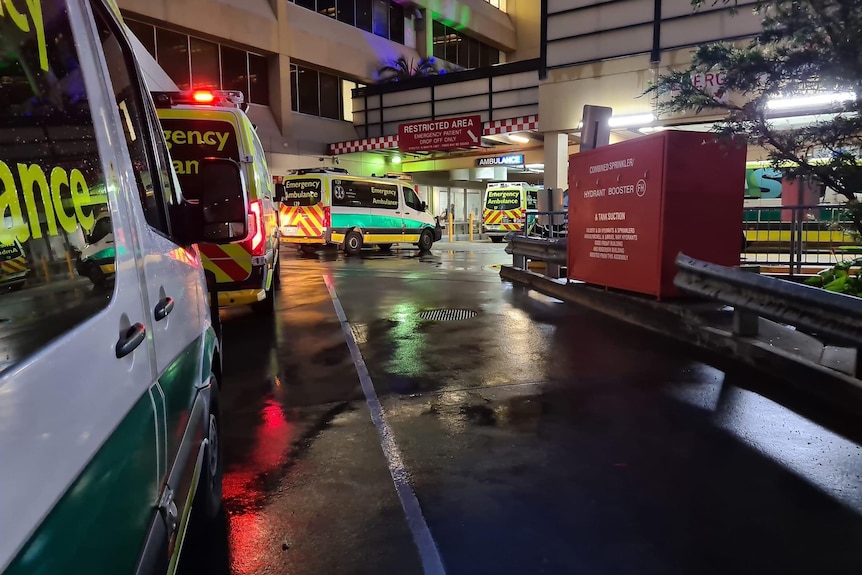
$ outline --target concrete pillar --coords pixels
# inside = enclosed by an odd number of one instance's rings
[[[430,19],[431,15],[430,11],[426,9],[416,7],[413,20],[416,42],[416,49],[420,58],[428,58],[433,56],[433,23]]]
[[[270,107],[283,137],[287,138],[291,132],[290,127],[292,119],[291,98],[290,58],[282,53],[269,59],[269,71]]]
[[[544,192],[539,192],[538,205],[539,211],[558,211],[563,209],[563,192],[568,189],[568,135],[564,133],[544,133]],[[553,224],[559,225],[565,221],[563,215],[554,217]],[[544,225],[550,222],[546,216],[538,220]],[[552,190],[549,198],[548,189]]]

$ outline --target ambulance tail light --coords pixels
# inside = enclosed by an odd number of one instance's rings
[[[266,250],[263,224],[262,217],[262,202],[259,200],[255,200],[250,203],[249,220],[249,237],[243,243],[253,256],[264,256]]]
[[[331,208],[327,205],[324,209],[323,227],[324,231],[328,230],[331,226]]]

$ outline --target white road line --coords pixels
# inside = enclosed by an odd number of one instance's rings
[[[445,569],[436,544],[426,522],[417,498],[409,482],[409,478],[391,428],[386,421],[384,412],[376,393],[366,365],[354,338],[353,334],[330,277],[324,275],[324,280],[332,300],[360,380],[372,421],[379,434],[381,447],[388,464],[390,473],[410,530],[419,553],[425,575],[445,575]]]

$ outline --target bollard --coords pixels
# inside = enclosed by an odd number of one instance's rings
[[[454,241],[454,219],[453,214],[450,210],[450,212],[448,215],[449,238],[450,243]]]
[[[41,261],[46,283],[51,283],[51,278],[48,266],[48,262],[46,257],[44,255],[41,259]]]
[[[468,219],[469,231],[469,241],[472,242],[474,241],[473,219],[473,214],[472,211],[469,215]]]
[[[67,249],[66,254],[66,258],[70,279],[72,280],[76,279],[75,269],[74,268],[70,252]]]

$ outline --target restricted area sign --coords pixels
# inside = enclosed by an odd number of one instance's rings
[[[475,147],[480,145],[483,130],[481,116],[477,115],[467,116],[401,124],[399,128],[399,139],[398,146],[400,151],[405,152],[450,150],[454,149]]]
[[[680,295],[673,282],[676,271],[674,260],[680,251],[695,258],[727,266],[739,265],[742,228],[746,148],[743,142],[717,141],[711,134],[668,131],[572,155],[569,161],[569,187],[568,277],[589,283],[662,297]]]

